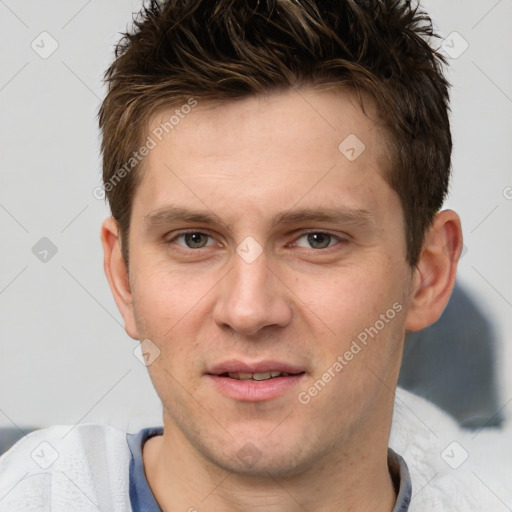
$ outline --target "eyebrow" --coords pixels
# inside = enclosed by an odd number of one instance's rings
[[[343,207],[330,208],[326,207],[320,208],[309,208],[290,210],[277,214],[272,217],[272,227],[281,224],[287,225],[308,222],[316,222],[357,225],[363,227],[372,227],[375,223],[374,217],[368,210]],[[158,209],[146,215],[143,221],[145,229],[149,231],[160,226],[180,222],[184,222],[213,225],[226,225],[219,216],[210,211],[201,211],[180,207],[169,206]]]

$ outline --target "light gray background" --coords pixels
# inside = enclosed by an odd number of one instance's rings
[[[0,426],[45,426],[58,423],[105,422],[129,430],[160,423],[160,405],[144,367],[132,353],[138,344],[127,336],[104,276],[99,231],[102,220],[110,214],[103,202],[93,198],[93,189],[100,184],[99,136],[96,119],[97,108],[104,93],[101,77],[112,57],[113,46],[141,4],[134,0],[46,0],[0,0],[1,64],[0,68],[1,148],[0,225],[2,240],[0,271]],[[454,176],[447,205],[461,214],[467,252],[460,262],[459,281],[477,295],[486,311],[494,317],[500,342],[499,366],[505,414],[512,417],[512,187],[512,99],[512,0],[429,0],[423,4],[456,54],[467,40],[468,49],[451,63],[454,152]],[[38,260],[31,249],[42,237],[48,237],[59,250],[46,264]],[[47,31],[58,43],[58,49],[45,60],[31,48],[32,41],[42,46],[40,33]],[[44,39],[46,50],[51,40]]]

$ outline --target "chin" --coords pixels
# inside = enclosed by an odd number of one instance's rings
[[[310,469],[329,451],[327,446],[324,450],[316,451],[309,438],[309,442],[302,442],[297,439],[294,443],[291,438],[275,440],[271,442],[264,438],[250,441],[246,435],[244,439],[235,442],[231,441],[230,445],[220,451],[210,452],[209,456],[203,452],[214,464],[236,474],[252,477],[263,477],[268,479],[269,475],[276,478],[285,477],[292,477],[300,474]],[[241,448],[233,450],[234,443]],[[309,448],[306,453],[305,447]]]
[[[216,463],[227,471],[243,476],[268,479],[269,475],[276,478],[287,477],[293,476],[299,474],[303,471],[302,464],[300,468],[289,458],[285,461],[281,456],[277,457],[273,454],[259,454],[257,459],[252,459],[246,456],[247,458],[240,460],[237,456],[223,459],[225,460],[217,460]]]

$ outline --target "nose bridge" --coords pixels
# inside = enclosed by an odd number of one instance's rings
[[[269,284],[269,271],[267,267],[267,257],[262,253],[253,261],[247,260],[238,254],[233,259],[234,272],[233,273],[233,297],[240,301],[241,304],[248,304],[253,303],[256,307],[259,301],[263,305]]]
[[[271,325],[285,325],[290,317],[290,312],[283,290],[276,286],[276,278],[268,267],[268,260],[263,250],[256,258],[245,258],[243,250],[249,248],[242,243],[233,256],[231,264],[233,268],[227,275],[219,292],[214,313],[215,321],[220,324],[228,325],[235,330],[245,334],[253,334],[264,327]]]

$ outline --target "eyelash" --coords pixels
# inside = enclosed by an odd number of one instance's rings
[[[294,240],[294,245],[297,240],[311,234],[318,234],[330,236],[332,238],[337,240],[339,242],[336,244],[327,246],[327,247],[318,249],[312,248],[308,248],[311,250],[316,252],[321,251],[326,251],[339,244],[345,244],[349,242],[348,238],[344,238],[325,231],[311,230],[312,231],[301,232]],[[213,239],[213,237],[209,234],[201,231],[195,230],[187,230],[178,233],[172,238],[166,241],[166,245],[170,245],[175,242],[178,238],[188,235],[186,234],[201,234]],[[185,247],[180,245],[183,250],[190,250],[195,251],[208,248],[209,246],[202,247],[196,248]]]

